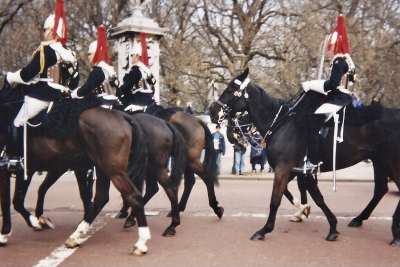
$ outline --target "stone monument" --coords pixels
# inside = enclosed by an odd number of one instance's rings
[[[147,36],[146,40],[148,49],[149,63],[149,67],[157,81],[154,88],[155,89],[154,96],[157,103],[160,104],[160,85],[159,70],[160,66],[159,59],[160,51],[159,44],[159,40],[168,29],[159,27],[159,25],[152,19],[144,17],[142,11],[146,5],[151,1],[149,0],[128,0],[133,6],[133,10],[132,15],[122,20],[115,28],[110,29],[110,34],[111,38],[116,40],[115,44],[118,54],[118,61],[117,72],[119,81],[122,82],[124,75],[130,71],[131,67],[130,52],[136,43],[140,43],[141,32],[145,32]]]

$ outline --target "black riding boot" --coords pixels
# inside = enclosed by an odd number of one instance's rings
[[[6,169],[10,171],[16,171],[20,168],[20,164],[19,137],[19,128],[15,127],[13,124],[8,127],[8,131],[6,143],[6,151],[7,156],[3,157],[0,161],[0,169]]]
[[[318,153],[320,139],[319,136],[319,132],[323,126],[325,122],[326,116],[325,114],[309,114],[307,118],[307,139],[308,143],[307,156],[307,161],[304,166],[300,167],[293,168],[293,171],[296,172],[307,174],[311,173],[316,174],[319,162]]]

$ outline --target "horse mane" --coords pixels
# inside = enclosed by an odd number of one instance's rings
[[[156,117],[166,121],[169,121],[170,117],[179,111],[184,111],[184,109],[180,107],[172,107],[166,108],[160,105],[158,105],[155,103],[154,103],[146,107],[145,113]]]
[[[29,127],[28,130],[29,135],[36,136],[43,136],[54,139],[61,140],[65,140],[72,132],[78,120],[81,113],[86,110],[101,105],[101,101],[93,94],[89,94],[88,96],[82,99],[62,99],[53,102],[53,106],[50,112],[47,115],[47,110],[44,110],[28,122],[34,125],[39,124],[41,125],[37,127]],[[23,103],[24,94],[22,93],[29,90],[29,86],[20,85],[8,86],[3,87],[0,91],[0,127],[3,131],[15,118]]]

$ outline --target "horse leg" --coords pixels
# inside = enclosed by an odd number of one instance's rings
[[[93,171],[88,175],[87,176],[88,170],[87,168],[78,168],[74,170],[74,171],[77,181],[79,189],[81,199],[83,203],[84,210],[84,214],[88,214],[92,204],[93,188]]]
[[[400,247],[400,199],[399,202],[395,211],[393,215],[392,227],[392,231],[393,239],[390,243],[390,245],[396,246]]]
[[[181,199],[179,203],[179,211],[182,212],[185,210],[187,203],[189,197],[193,187],[195,183],[195,178],[193,170],[188,166],[186,166],[184,174],[184,190]],[[167,216],[167,217],[171,217],[173,213],[169,212]]]
[[[0,246],[3,246],[7,244],[7,239],[11,234],[12,227],[11,220],[11,198],[10,193],[10,179],[11,173],[7,171],[1,171],[0,174],[0,190],[1,204],[2,218],[3,218],[2,222],[3,222],[1,231],[0,236]]]
[[[361,213],[361,214],[354,218],[348,225],[348,226],[353,227],[358,227],[362,225],[363,221],[368,219],[375,208],[383,197],[388,191],[387,172],[386,172],[384,167],[381,167],[381,165],[374,162],[374,183],[375,181],[374,193],[373,197],[367,206]]]
[[[171,203],[171,207],[172,221],[169,227],[164,231],[163,236],[174,236],[176,232],[175,228],[180,224],[179,206],[178,201],[178,189],[172,182],[170,178],[165,171],[165,169],[161,169],[157,177],[159,177],[158,181],[164,189]],[[146,188],[146,194],[147,192],[147,186]],[[145,204],[147,203],[146,201]]]
[[[282,197],[285,190],[290,179],[290,171],[285,171],[281,166],[276,166],[275,171],[275,175],[274,179],[272,195],[271,194],[270,210],[267,222],[264,227],[255,233],[251,238],[251,240],[256,241],[265,239],[265,234],[273,231],[276,219],[277,211],[281,203]]]
[[[78,226],[76,230],[64,243],[65,247],[72,248],[79,246],[82,243],[81,238],[87,231],[90,225],[94,220],[100,212],[104,206],[108,203],[109,199],[109,195],[110,181],[104,174],[99,174],[102,173],[99,169],[96,169],[98,178],[96,182],[96,194],[91,208],[89,212],[85,215],[83,220]]]
[[[331,241],[335,241],[340,233],[338,232],[336,228],[337,224],[337,220],[336,217],[330,210],[327,206],[324,201],[324,199],[319,189],[316,181],[312,175],[310,174],[309,174],[305,176],[307,189],[317,206],[321,208],[327,218],[328,221],[330,225],[330,230],[328,235],[325,240]]]
[[[126,218],[128,217],[128,213],[129,205],[122,196],[123,204],[123,205],[121,209],[117,214],[115,217],[116,218]]]
[[[290,221],[295,222],[301,222],[303,219],[303,214],[307,219],[310,212],[311,207],[307,203],[307,194],[305,186],[304,181],[300,179],[297,179],[297,182],[298,186],[301,196],[301,200],[300,202],[297,198],[293,197],[293,202],[291,202],[295,207],[299,209],[299,211],[294,214],[290,219]],[[284,193],[285,195],[286,197],[286,193]]]
[[[48,190],[61,176],[67,170],[63,170],[59,171],[52,171],[48,172],[44,180],[40,186],[38,190],[38,198],[36,206],[35,213],[36,217],[39,218],[39,221],[42,227],[42,229],[53,229],[54,225],[50,219],[46,217],[43,217],[44,202],[45,196]]]
[[[149,200],[159,191],[159,188],[156,180],[148,177],[154,177],[150,175],[147,175],[146,182],[146,191],[143,200],[144,205],[146,205]],[[123,227],[124,228],[128,228],[133,226],[136,224],[135,219],[135,214],[132,210],[130,214],[127,218]],[[126,212],[129,207],[129,205],[124,199],[124,207],[126,207]]]
[[[31,227],[35,230],[43,230],[42,226],[38,218],[25,209],[24,202],[26,196],[27,190],[31,182],[34,172],[28,172],[28,175],[27,180],[24,180],[23,175],[23,171],[19,171],[16,173],[15,190],[13,200],[13,205],[15,210],[18,211],[25,220],[29,227]]]
[[[202,179],[205,184],[207,188],[208,197],[209,201],[209,206],[213,209],[215,214],[221,219],[223,215],[224,211],[224,207],[219,207],[218,204],[219,204],[216,198],[214,187],[214,183],[215,179],[211,176],[216,175],[216,171],[214,174],[210,175],[206,175],[206,171],[203,165],[198,159],[197,162],[192,162],[191,167],[196,174]]]

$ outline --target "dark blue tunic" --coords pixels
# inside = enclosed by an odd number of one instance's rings
[[[130,71],[130,72],[125,75],[123,79],[123,85],[117,90],[117,95],[121,100],[125,104],[131,104],[145,106],[149,105],[153,103],[153,93],[145,93],[138,91],[135,94],[134,91],[141,87],[139,83],[142,78],[142,74],[138,66],[133,66]],[[146,88],[149,89],[151,88]]]
[[[41,100],[49,101],[53,101],[62,97],[63,93],[59,90],[49,86],[47,82],[40,81],[35,84],[32,84],[29,86],[29,90],[25,91],[30,97],[35,98]],[[32,60],[26,67],[22,68],[20,73],[22,81],[27,82],[31,80],[39,74],[40,70],[40,59],[41,51],[37,52]],[[49,46],[45,46],[44,49],[45,58],[45,62],[44,69],[42,74],[40,74],[40,78],[47,78],[47,71],[49,67],[54,66],[57,62],[57,58],[55,50]],[[77,87],[79,82],[79,74],[74,79],[72,76],[68,86],[71,90]]]
[[[344,57],[337,57],[333,62],[331,72],[330,79],[325,81],[324,86],[324,91],[329,93],[327,96],[323,98],[322,103],[328,103],[337,105],[341,105],[345,106],[352,103],[352,97],[348,94],[342,92],[337,88],[340,84],[342,78],[344,74],[348,72],[349,67]]]

